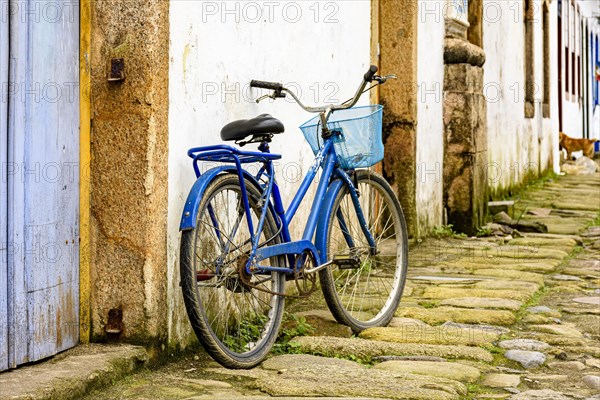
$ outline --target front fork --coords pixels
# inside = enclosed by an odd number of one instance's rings
[[[366,238],[370,248],[370,255],[376,255],[378,252],[375,240],[369,228],[360,204],[358,188],[358,175],[356,171],[353,171],[353,179],[344,171],[338,168],[336,171],[337,175],[344,181],[348,188],[362,231]],[[351,236],[342,212],[339,208],[336,213],[337,219],[346,241],[350,249],[355,249],[355,244]]]

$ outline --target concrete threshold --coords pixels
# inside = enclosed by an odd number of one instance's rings
[[[145,365],[148,360],[148,353],[144,347],[120,344],[115,345],[93,344],[79,346],[43,361],[0,373],[0,400],[31,399],[35,400],[58,399],[63,400],[80,398],[93,389],[109,385],[128,374],[135,372]]]

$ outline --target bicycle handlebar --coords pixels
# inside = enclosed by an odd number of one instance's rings
[[[284,86],[280,83],[263,81],[255,80],[251,80],[250,85],[251,87],[262,88],[272,90],[282,90]]]
[[[369,69],[365,74],[364,77],[364,81],[367,82],[371,82],[373,79],[378,70],[378,67],[374,65],[371,65]]]
[[[282,92],[289,93],[302,109],[308,112],[317,113],[327,112],[327,115],[333,111],[347,109],[353,107],[358,101],[365,90],[366,85],[374,80],[375,80],[380,84],[384,83],[386,79],[382,79],[376,75],[378,67],[372,64],[368,70],[364,75],[361,83],[354,96],[346,102],[339,105],[331,105],[317,107],[304,105],[294,92],[286,88],[280,83],[261,81],[255,80],[251,80],[250,85],[252,87],[274,90],[273,95],[265,95],[258,99],[257,102],[266,97],[274,98],[281,97]]]

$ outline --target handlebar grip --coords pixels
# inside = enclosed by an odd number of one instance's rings
[[[283,89],[283,85],[281,83],[271,82],[261,81],[255,80],[251,80],[250,85],[251,87],[262,88],[266,89],[279,91]]]
[[[371,82],[373,79],[378,70],[378,67],[374,65],[371,65],[369,69],[365,74],[364,77],[364,81],[367,82]]]

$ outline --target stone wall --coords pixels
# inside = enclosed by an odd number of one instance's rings
[[[92,1],[92,52],[91,60],[92,82],[91,182],[92,244],[91,254],[92,296],[92,340],[103,339],[110,309],[122,310],[122,322],[119,312],[113,312],[113,328],[122,331],[120,337],[132,341],[150,342],[163,339],[166,335],[165,310],[167,191],[168,109],[169,2],[164,0],[132,0],[124,2]],[[111,83],[107,80],[112,58],[123,58],[125,65],[125,80]]]
[[[444,161],[444,203],[446,208],[448,223],[453,225],[455,230],[472,235],[476,233],[478,228],[484,224],[487,211],[488,192],[487,127],[487,107],[483,92],[483,65],[485,61],[485,55],[482,49],[466,40],[466,26],[449,21],[455,27],[447,30],[444,54],[445,67],[444,90],[444,146],[445,150]],[[464,31],[464,37],[460,33],[462,27]]]
[[[445,159],[444,164],[444,202],[447,208],[448,220],[458,231],[473,234],[485,222],[487,199],[487,148],[486,115],[486,102],[482,93],[483,79],[483,68],[464,63],[446,65],[444,88]]]

